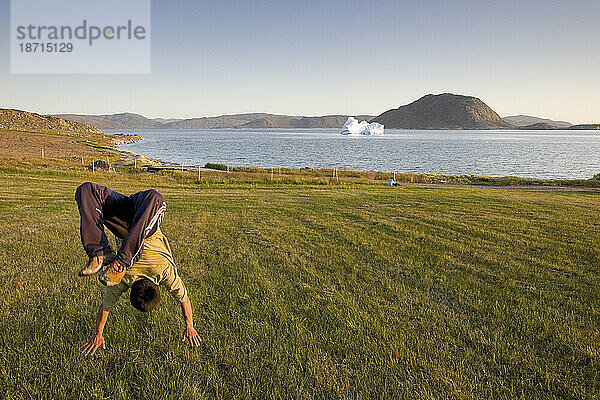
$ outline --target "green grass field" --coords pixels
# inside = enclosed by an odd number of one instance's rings
[[[600,194],[409,187],[388,188],[382,185],[329,185],[221,183],[182,183],[173,177],[144,174],[103,174],[45,169],[21,170],[0,167],[0,393],[6,399],[117,398],[167,399],[236,398],[340,398],[567,399],[600,397],[600,235]],[[86,260],[79,238],[74,189],[87,179],[102,183],[128,194],[151,186],[163,193],[168,207],[163,226],[193,304],[196,327],[204,341],[201,347],[191,350],[181,340],[183,325],[177,303],[165,294],[158,309],[148,315],[135,311],[124,297],[110,315],[104,334],[108,347],[87,360],[78,351],[90,334],[103,287],[93,278],[78,278],[76,273]]]

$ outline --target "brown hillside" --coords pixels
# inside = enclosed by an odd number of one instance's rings
[[[84,134],[97,133],[102,135],[102,131],[92,126],[86,124],[65,120],[57,117],[41,115],[24,111],[11,109],[0,109],[0,130],[39,132],[77,133]]]

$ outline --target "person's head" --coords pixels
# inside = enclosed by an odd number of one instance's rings
[[[142,278],[134,282],[131,288],[130,301],[133,307],[142,312],[148,312],[153,310],[160,302],[160,287],[146,278]]]

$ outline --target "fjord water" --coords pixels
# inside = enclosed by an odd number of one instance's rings
[[[341,136],[338,129],[220,130],[206,130],[135,130],[126,132],[138,134],[144,139],[118,148],[165,161],[188,166],[203,166],[206,162],[223,163],[236,166],[280,167],[299,168],[305,167],[326,168],[332,167],[365,170],[450,174],[476,174],[480,175],[578,179],[592,177],[600,172],[600,131],[572,131],[566,130],[544,131],[503,130],[499,131],[449,131],[385,130],[384,136]]]

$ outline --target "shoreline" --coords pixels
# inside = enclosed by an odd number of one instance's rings
[[[10,166],[16,164],[28,169],[32,165],[50,167],[90,168],[89,160],[110,159],[111,166],[125,173],[132,172],[135,165],[139,171],[150,166],[161,167],[171,171],[185,181],[200,181],[199,170],[203,181],[219,181],[256,183],[313,184],[366,184],[385,185],[392,176],[402,186],[415,186],[496,189],[542,191],[581,191],[596,192],[600,191],[600,174],[590,179],[549,179],[527,178],[512,176],[485,176],[472,174],[454,175],[381,171],[362,171],[339,168],[266,168],[208,163],[201,165],[188,166],[164,160],[152,158],[144,154],[120,148],[124,144],[144,139],[138,136],[118,134],[88,135],[70,135],[55,133],[50,135],[40,132],[4,131],[3,154],[3,164]],[[29,147],[23,148],[23,143]]]
[[[195,142],[193,132],[202,131],[209,135],[212,154],[224,160],[237,160],[243,163],[238,165],[233,164],[234,167],[259,168],[266,170],[272,168],[283,168],[300,170],[310,168],[325,170],[334,168],[363,173],[372,172],[390,173],[399,172],[421,175],[432,175],[442,177],[483,177],[490,180],[505,180],[509,178],[530,181],[535,181],[535,185],[545,182],[550,185],[556,185],[556,182],[581,182],[593,180],[594,176],[600,171],[599,167],[592,162],[581,162],[582,167],[570,161],[570,158],[561,157],[561,168],[555,168],[548,162],[546,157],[523,156],[523,168],[516,167],[512,161],[505,169],[502,163],[514,160],[509,154],[499,154],[490,160],[492,164],[476,162],[481,152],[474,152],[468,159],[470,168],[463,171],[460,164],[450,162],[447,168],[434,168],[440,163],[423,164],[413,150],[406,154],[403,143],[405,139],[396,135],[389,135],[392,139],[389,145],[376,139],[373,149],[382,150],[382,146],[386,147],[391,146],[388,150],[389,154],[385,154],[380,151],[368,162],[364,162],[363,157],[369,157],[368,152],[364,154],[360,152],[350,157],[333,154],[314,146],[320,146],[315,140],[323,138],[319,135],[309,142],[314,155],[310,157],[296,157],[289,166],[287,162],[292,160],[283,156],[278,160],[272,160],[264,154],[255,155],[251,152],[247,155],[244,147],[234,152],[228,152],[221,154],[214,140],[218,140],[220,132],[226,133],[228,140],[233,140],[238,137],[236,133],[241,129],[200,129],[185,129],[183,134],[173,132],[177,147],[181,148],[181,153],[164,153],[163,156],[178,158],[185,148],[193,156],[197,153],[193,146]],[[258,135],[256,141],[260,142],[261,146],[277,150],[285,139],[279,138],[271,145],[270,132],[281,133],[285,135],[285,129],[275,128],[271,129],[247,129]],[[199,157],[192,157],[189,164],[184,164],[184,168],[195,169],[206,163],[228,163],[228,161],[216,161]],[[173,129],[151,129],[149,136],[151,143],[156,142],[160,144],[161,133],[169,134],[169,131],[180,131]],[[354,144],[344,144],[343,135],[327,135],[326,139],[332,139],[334,144],[340,143],[342,149],[354,148]],[[154,162],[179,168],[186,160],[178,161],[162,158],[153,158]],[[413,147],[418,146],[423,141],[429,143],[428,136],[409,136]],[[477,146],[476,151],[480,147],[478,137],[465,139],[469,145]],[[532,131],[527,130],[523,139],[525,144],[537,142],[527,133]],[[555,148],[554,142],[562,143],[562,139],[552,140],[549,146],[550,155],[554,154]],[[131,146],[141,155],[152,158],[143,153],[145,147],[142,143],[140,146]],[[501,130],[489,131],[472,131],[480,134],[503,134]],[[249,138],[239,135],[243,145],[247,142],[251,145],[254,141],[253,137]],[[493,137],[489,140],[485,139],[484,146],[493,146],[497,137]],[[324,130],[320,129],[289,129],[289,131],[309,131],[320,132]],[[450,137],[450,143],[461,134],[470,131],[457,131],[455,136]],[[408,157],[408,162],[398,162],[392,161],[399,157],[404,158]],[[394,168],[412,167],[415,171],[409,172]],[[161,151],[151,148],[145,150],[156,153],[160,157]],[[443,141],[441,146],[446,139],[441,135],[435,139]],[[591,144],[597,144],[596,139],[591,138]],[[186,145],[189,140],[192,147],[188,149]],[[359,147],[370,146],[367,142]],[[303,139],[291,138],[293,142]],[[544,136],[547,132],[537,131]],[[433,169],[439,169],[439,172],[430,171]],[[380,135],[379,139],[383,138],[387,135]],[[372,166],[383,167],[371,169]],[[429,131],[435,135],[435,130]],[[506,138],[502,135],[498,139]],[[126,148],[122,151],[131,151]],[[353,167],[347,166],[354,163]]]
[[[289,175],[305,175],[309,173],[320,177],[336,179],[352,177],[357,178],[374,175],[390,177],[377,180],[379,184],[385,183],[391,177],[396,176],[396,181],[401,186],[446,187],[480,189],[543,191],[600,192],[600,179],[556,179],[526,178],[515,176],[490,176],[471,174],[450,175],[427,173],[415,173],[380,171],[365,171],[345,169],[319,168],[305,167],[303,168],[279,168],[276,175],[280,178]],[[273,176],[275,168],[265,168],[253,166],[236,166],[225,164],[207,163],[203,166],[189,166],[153,158],[143,154],[117,148],[124,143],[120,143],[112,146],[114,150],[122,155],[123,159],[117,166],[122,167],[131,167],[135,159],[148,162],[137,167],[141,169],[151,167],[157,167],[161,170],[183,171],[195,174],[199,172],[213,171],[230,174],[241,173]],[[206,167],[210,164],[220,168]],[[148,171],[153,174],[159,171]]]

